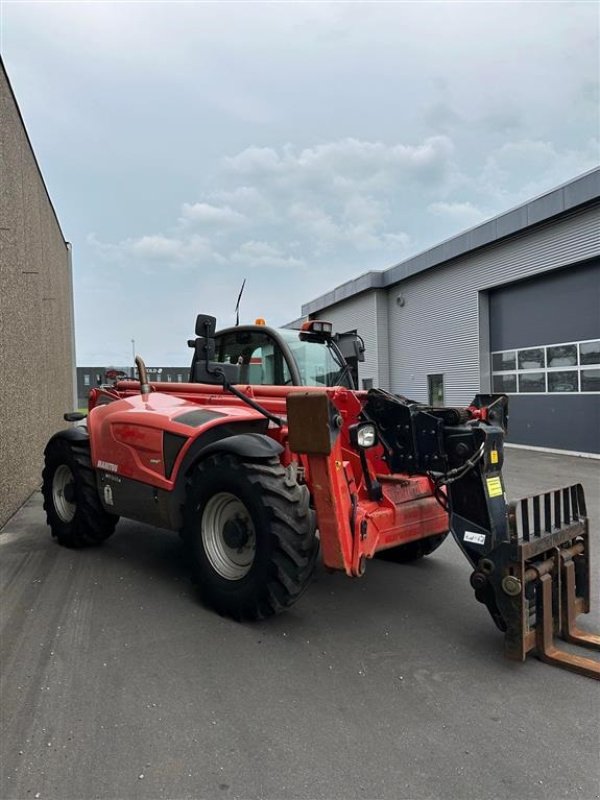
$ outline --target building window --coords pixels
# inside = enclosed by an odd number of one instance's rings
[[[547,364],[548,368],[577,366],[577,345],[573,344],[567,345],[547,347]]]
[[[515,393],[517,390],[517,384],[516,373],[505,373],[503,374],[497,374],[493,376],[493,392],[498,393]]]
[[[537,393],[546,391],[546,376],[545,372],[524,372],[519,374],[518,383],[518,389],[520,393]]]
[[[585,342],[579,344],[580,361],[580,365],[600,364],[600,340]]]
[[[553,371],[548,373],[548,391],[553,393],[562,392],[578,392],[578,374],[577,370],[571,370],[569,371]]]
[[[582,369],[580,373],[581,379],[581,392],[600,392],[600,369]]]
[[[167,380],[168,382],[172,382],[172,375],[170,374],[167,375]]]
[[[182,374],[177,374],[177,380],[178,382],[182,382],[183,378]]]
[[[364,390],[368,390],[373,388],[373,379],[369,378],[367,379],[362,379],[362,389]]]
[[[428,391],[429,405],[432,407],[440,407],[444,405],[444,397],[443,374],[433,374],[427,376],[428,382]]]
[[[500,393],[515,394],[553,394],[596,393],[600,392],[600,368],[594,369],[589,366],[600,365],[600,340],[589,340],[582,342],[573,342],[526,348],[518,350],[499,351],[491,353],[492,371],[492,391]]]
[[[89,387],[90,385],[90,375],[88,374],[84,374],[83,379],[84,386]]]
[[[538,369],[546,367],[544,348],[528,348],[530,349],[518,350],[518,369],[522,370]]]
[[[514,370],[516,369],[516,351],[509,351],[505,352],[492,354],[492,367],[494,372],[504,372]]]

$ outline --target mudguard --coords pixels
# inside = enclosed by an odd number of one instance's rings
[[[281,444],[265,434],[259,433],[245,433],[224,438],[203,448],[198,455],[198,459],[202,459],[216,452],[221,452],[233,454],[248,460],[262,460],[277,456],[284,450]]]
[[[89,442],[89,434],[86,426],[76,426],[65,429],[56,432],[49,440],[44,451],[45,453],[53,442],[60,439],[72,442],[76,441],[79,442]]]

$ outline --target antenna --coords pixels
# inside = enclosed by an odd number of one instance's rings
[[[236,317],[236,326],[240,325],[239,324],[239,311],[240,303],[245,287],[246,279],[244,278],[237,300],[235,309]]]

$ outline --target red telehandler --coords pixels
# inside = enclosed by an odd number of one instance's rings
[[[468,408],[430,407],[378,389],[354,390],[351,363],[363,358],[362,340],[355,334],[333,334],[330,323],[312,319],[299,330],[273,329],[263,324],[237,326],[217,332],[215,317],[198,315],[189,383],[149,383],[142,358],[136,358],[140,380],[118,380],[113,387],[90,390],[88,415],[64,414],[67,421],[80,423],[54,435],[46,446],[43,479],[44,505],[53,536],[67,548],[99,544],[112,534],[120,516],[180,532],[188,549],[193,575],[205,602],[219,612],[239,620],[261,619],[289,608],[309,585],[319,550],[325,567],[358,578],[376,553],[401,564],[431,554],[450,532],[473,568],[471,582],[477,600],[485,604],[498,628],[505,633],[505,653],[520,661],[533,650],[541,659],[599,679],[599,663],[556,647],[555,637],[600,650],[600,638],[576,628],[576,615],[589,611],[590,570],[588,524],[582,486],[577,484],[507,504],[502,474],[508,400],[505,395],[477,395]]]

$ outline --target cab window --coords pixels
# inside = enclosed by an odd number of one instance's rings
[[[288,366],[280,349],[271,337],[264,333],[244,330],[228,333],[218,337],[216,341],[216,353],[215,360],[221,363],[239,364],[240,368],[240,383],[255,385],[280,385],[291,384],[291,377]]]

